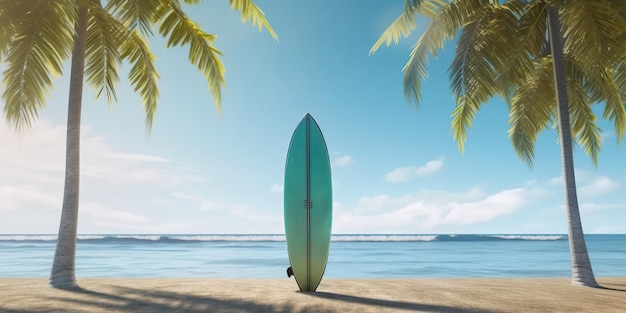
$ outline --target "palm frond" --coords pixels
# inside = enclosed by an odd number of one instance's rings
[[[421,95],[421,81],[425,79],[427,75],[426,67],[428,60],[428,53],[430,53],[436,58],[436,52],[444,46],[445,42],[455,37],[458,31],[466,22],[469,17],[466,13],[471,12],[475,12],[484,6],[489,4],[489,0],[471,0],[467,1],[455,1],[440,8],[437,13],[431,20],[422,35],[413,47],[409,60],[403,68],[404,88],[405,96],[419,106]]]
[[[404,38],[408,37],[417,26],[415,20],[418,10],[418,8],[414,7],[407,11],[403,12],[399,17],[394,20],[391,24],[383,33],[374,44],[370,49],[369,54],[371,55],[375,53],[380,47],[384,43],[388,46],[390,46],[392,42],[395,44],[399,43],[400,38]]]
[[[611,67],[623,57],[624,45],[623,39],[620,35],[624,32],[622,20],[612,7],[605,1],[566,1],[561,8],[561,19],[563,27],[563,35],[565,39],[564,46],[564,53],[570,57],[575,59],[582,64],[592,64],[596,66],[604,68]]]
[[[547,30],[547,9],[548,5],[545,0],[541,0],[537,1],[532,1],[525,6],[524,14],[521,15],[519,19],[519,44],[523,46],[532,58],[540,58],[543,56],[548,54],[549,48],[546,34]]]
[[[450,68],[450,75],[453,95],[469,98],[474,102],[483,103],[488,101],[501,88],[498,84],[498,76],[510,69],[512,58],[519,58],[518,55],[523,54],[523,50],[517,48],[515,44],[516,36],[517,18],[509,8],[497,4],[484,7],[467,20],[457,44],[456,54]],[[511,85],[511,81],[507,81],[506,85]]]
[[[20,6],[24,5],[23,1],[5,0],[0,0],[0,62],[2,62],[4,56],[8,51],[10,44],[15,33],[15,25],[17,21],[13,20],[19,15],[13,12],[20,12]]]
[[[590,156],[593,162],[597,165],[599,152],[601,147],[600,129],[596,124],[597,119],[591,108],[591,101],[585,89],[580,84],[570,81],[567,88],[569,104],[570,122],[573,135],[576,136],[578,144],[583,147],[586,154]]]
[[[405,0],[405,11],[408,11],[412,9],[413,8],[418,7],[422,4],[424,0]]]
[[[622,98],[626,100],[626,61],[625,61],[617,65],[616,66],[614,72],[615,75],[614,78],[615,83],[618,87],[620,91]],[[626,60],[626,55],[624,56],[625,60]]]
[[[494,83],[501,98],[510,106],[513,96],[521,86],[525,84],[526,78],[534,71],[533,56],[533,51],[541,51],[546,42],[545,37],[546,18],[542,18],[542,7],[535,4],[542,1],[534,1],[529,4],[524,0],[513,0],[497,6],[494,12],[495,16],[493,29],[489,31],[490,35],[496,38],[487,40],[491,43],[493,51],[488,52],[498,57],[490,61],[496,70],[496,77]]]
[[[157,100],[159,96],[159,92],[157,84],[159,76],[154,66],[154,56],[150,51],[146,42],[138,30],[133,30],[128,33],[125,41],[122,46],[121,53],[122,58],[127,60],[133,65],[128,75],[130,81],[135,91],[139,93],[143,101],[143,106],[146,112],[146,131],[150,133],[157,107]]]
[[[614,131],[620,143],[626,131],[626,109],[624,106],[624,102],[626,95],[619,85],[619,75],[613,68],[602,68],[585,64],[578,64],[574,59],[571,63],[573,74],[573,81],[579,84],[586,92],[589,96],[589,103],[596,103],[600,102],[605,104],[603,115],[604,119],[612,120],[614,123]]]
[[[519,157],[523,160],[530,166],[532,166],[534,157],[535,143],[539,133],[548,128],[551,120],[555,118],[556,103],[553,79],[552,65],[551,58],[545,57],[536,62],[532,72],[525,77],[525,83],[516,91],[511,100],[511,104],[509,108],[509,123],[511,126],[508,132],[514,148]]]
[[[15,19],[11,23],[14,33],[9,39],[8,44],[2,44],[7,51],[5,62],[7,66],[3,74],[5,87],[2,97],[5,103],[4,108],[5,119],[19,129],[23,126],[30,126],[33,119],[38,116],[38,110],[45,105],[45,97],[52,86],[51,76],[61,74],[64,61],[68,58],[73,45],[74,23],[76,16],[76,9],[74,1],[55,0],[48,1],[20,1],[19,7],[12,7],[11,14],[15,14]]]
[[[115,89],[116,85],[119,81],[118,69],[121,63],[121,58],[118,49],[122,44],[127,29],[115,19],[97,3],[91,2],[89,9],[89,16],[87,32],[85,59],[85,69],[86,79],[92,86],[96,88],[96,99],[104,92],[107,98],[109,104],[117,100]]]
[[[614,10],[620,14],[624,18],[626,18],[626,2],[625,2],[621,0],[608,0],[608,1]]]
[[[269,32],[273,39],[278,40],[278,38],[275,32],[267,20],[263,11],[251,0],[230,0],[230,4],[231,8],[240,12],[242,22],[246,22],[250,21],[252,25],[257,27],[260,32],[264,28]]]
[[[451,129],[453,133],[453,139],[457,142],[459,150],[463,153],[464,151],[464,146],[467,139],[467,131],[472,125],[476,113],[480,107],[480,103],[474,101],[474,99],[469,99],[463,96],[457,97],[455,110],[451,114],[452,119],[451,124]]]
[[[224,84],[224,79],[225,69],[221,61],[218,56],[223,54],[212,45],[216,37],[205,32],[196,23],[189,19],[176,2],[170,0],[169,4],[165,10],[159,31],[160,34],[167,38],[167,47],[181,45],[189,45],[189,61],[196,66],[208,82],[208,88],[211,92],[217,108],[220,109],[221,105],[221,88]]]
[[[494,84],[497,86],[498,94],[510,105],[513,95],[525,82],[525,78],[534,70],[533,59],[538,58],[543,51],[545,51],[547,42],[545,37],[546,29],[545,7],[546,5],[544,1],[535,1],[528,3],[524,0],[508,1],[498,7],[498,11],[504,10],[510,12],[507,14],[502,14],[505,18],[502,22],[502,33],[509,35],[512,31],[511,27],[515,27],[516,31],[513,39],[507,36],[507,43],[502,44],[495,53],[510,57],[504,59],[501,65],[495,65],[497,74]],[[516,18],[516,25],[512,25],[512,20],[508,14],[513,14]],[[498,36],[500,32],[493,32],[494,36]]]
[[[437,50],[442,49],[446,41],[455,37],[462,21],[455,18],[458,14],[460,8],[455,2],[450,5],[446,4],[438,11],[439,13],[431,19],[424,32],[413,47],[408,61],[403,68],[404,93],[407,98],[413,102],[419,107],[421,96],[421,81],[426,79],[427,75],[428,53],[430,53],[436,58],[436,54]]]
[[[109,0],[106,5],[106,9],[110,14],[114,16],[131,30],[138,29],[145,35],[152,35],[152,26],[159,18],[158,14],[161,10],[163,5],[163,1],[153,0],[149,1],[141,0]]]
[[[414,46],[407,63],[403,68],[404,94],[406,98],[413,102],[419,108],[421,97],[421,82],[426,79],[427,75],[428,54],[428,50],[422,35],[422,37]]]
[[[415,20],[416,16],[420,13],[428,18],[432,18],[436,17],[437,13],[446,3],[439,0],[429,1],[425,1],[416,5],[410,4],[411,0],[407,0],[407,6],[402,14],[392,22],[390,26],[385,30],[371,48],[369,52],[370,55],[377,51],[383,43],[387,46],[391,46],[391,43],[396,44],[399,42],[400,38],[407,38],[417,26]]]

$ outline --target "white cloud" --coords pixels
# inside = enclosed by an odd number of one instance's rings
[[[150,221],[148,217],[134,213],[126,211],[115,209],[102,204],[91,202],[81,203],[80,212],[83,212],[92,217],[93,217],[96,223],[115,223],[121,225],[144,225],[149,223]]]
[[[620,188],[620,184],[607,176],[596,176],[591,172],[583,171],[581,170],[576,172],[577,195],[581,198],[589,198],[607,194]],[[563,186],[563,176],[551,178],[546,185],[553,186]]]
[[[410,167],[403,167],[397,168],[392,171],[388,173],[387,173],[385,177],[388,182],[396,183],[401,182],[406,182],[411,180],[414,176],[416,169],[416,168],[412,166]]]
[[[238,209],[241,208],[237,205],[220,203],[219,202],[207,199],[204,197],[192,194],[184,193],[180,192],[176,192],[172,194],[172,196],[179,199],[186,200],[193,203],[192,208],[198,211],[214,211],[212,212]]]
[[[175,185],[187,181],[197,181],[202,179],[194,176],[187,171],[177,169],[175,164],[168,159],[158,156],[118,152],[105,142],[104,138],[90,135],[90,127],[83,125],[81,135],[81,178],[95,179],[101,182],[126,185],[163,184]],[[20,136],[5,125],[0,126],[0,170],[3,174],[4,179],[0,179],[0,183],[16,177],[31,181],[39,181],[34,179],[44,174],[51,178],[62,180],[65,163],[65,127],[54,125],[45,120],[39,120],[34,124],[32,129]]]
[[[578,188],[578,192],[582,198],[592,197],[608,193],[615,190],[619,188],[619,184],[606,176],[597,176],[588,184],[582,186]]]
[[[282,184],[273,184],[270,189],[271,192],[282,193],[284,189]]]
[[[379,195],[371,197],[365,196],[360,198],[358,206],[354,209],[358,214],[365,213],[374,213],[384,211],[387,207],[392,206],[400,206],[409,204],[411,200],[411,196],[400,197],[394,198],[387,195]]]
[[[599,211],[617,208],[621,207],[620,205],[614,204],[602,204],[590,202],[586,202],[579,204],[579,207],[582,212],[590,212]],[[565,208],[564,204],[562,207]]]
[[[522,188],[505,190],[490,196],[484,199],[479,201],[460,203],[449,203],[449,212],[442,218],[442,223],[459,225],[479,223],[489,221],[501,216],[510,214],[529,202],[528,199],[532,191]]]
[[[458,193],[442,191],[427,190],[412,196],[393,197],[386,195],[381,195],[373,197],[363,197],[355,208],[348,210],[343,210],[336,215],[334,228],[341,232],[366,232],[373,229],[390,232],[414,231],[418,228],[425,230],[433,229],[440,226],[453,225],[468,225],[488,222],[513,213],[533,202],[549,194],[546,190],[539,188],[517,188],[505,190],[486,196],[477,186],[464,192]]]
[[[131,161],[140,162],[166,163],[170,163],[171,161],[162,157],[146,155],[115,152],[110,154],[111,158]]]
[[[439,171],[442,167],[444,162],[444,159],[445,158],[441,157],[437,160],[433,160],[428,162],[424,165],[416,169],[416,173],[414,173],[418,176],[425,176]]]
[[[338,202],[333,202],[333,212],[336,213],[342,213],[345,209],[344,205],[342,203]]]
[[[562,176],[558,176],[551,179],[547,182],[548,185],[553,186],[562,186],[563,184],[563,178]]]
[[[0,185],[0,211],[4,210],[11,211],[18,211],[32,207],[42,209],[59,208],[61,205],[61,189],[56,190],[56,192],[51,192],[48,190],[42,190],[36,186],[30,185]]]
[[[198,211],[219,212],[223,214],[228,214],[247,219],[259,222],[275,221],[283,216],[259,214],[250,210],[244,205],[233,203],[226,203],[212,200],[202,196],[192,194],[176,192],[172,194],[173,197],[195,203],[190,207]],[[184,208],[184,205],[178,205]]]
[[[385,178],[389,182],[394,183],[403,182],[407,182],[417,177],[421,177],[433,174],[441,170],[443,166],[444,162],[444,158],[440,157],[439,159],[429,161],[423,165],[418,167],[414,166],[401,167],[397,168],[386,174]]]
[[[334,163],[339,167],[344,167],[352,165],[354,162],[354,158],[348,155],[342,155],[344,156],[337,157],[335,158]]]
[[[79,211],[81,218],[79,228],[106,232],[151,230],[158,231],[191,230],[185,223],[173,221],[158,223],[162,213],[155,212],[152,220],[142,213],[142,205],[159,196],[173,192],[181,183],[205,181],[192,170],[165,158],[153,155],[121,152],[113,148],[101,137],[92,136],[89,126],[83,126],[81,146],[81,197]],[[39,232],[56,232],[61,211],[63,192],[65,156],[65,127],[55,125],[46,120],[39,120],[27,131],[20,135],[5,124],[0,124],[0,211],[12,213],[0,219],[0,231]],[[41,217],[35,221],[31,218],[34,215]],[[167,209],[171,204],[161,206]]]
[[[600,133],[600,137],[601,143],[604,143],[609,139],[613,137],[613,133],[608,131],[605,131]]]

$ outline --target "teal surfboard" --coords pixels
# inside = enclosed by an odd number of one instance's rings
[[[329,251],[332,221],[332,185],[330,164],[326,144],[320,128],[309,113],[300,122],[293,133],[287,155],[284,186],[284,218],[286,238],[289,258],[291,266],[287,271],[289,276],[293,274],[301,291],[315,291],[320,283],[326,267]]]

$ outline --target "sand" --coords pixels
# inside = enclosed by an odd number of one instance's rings
[[[299,291],[294,279],[145,279],[137,278],[125,279],[106,278],[78,279],[82,290],[68,291],[48,287],[46,279],[20,279],[0,278],[0,312],[403,312],[626,312],[626,277],[597,279],[607,289],[601,289],[572,286],[568,278],[530,279],[474,279],[324,279],[315,293],[304,293]]]

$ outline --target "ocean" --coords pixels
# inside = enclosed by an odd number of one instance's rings
[[[495,277],[571,277],[571,267],[567,236],[559,234],[514,235],[333,235],[325,278],[448,278]],[[77,244],[76,271],[77,278],[117,277],[130,278],[135,277],[158,278],[284,278],[289,263],[284,235],[152,235],[79,235]],[[56,235],[0,235],[0,277],[49,277],[56,243]],[[626,276],[626,235],[585,235],[595,276]]]

